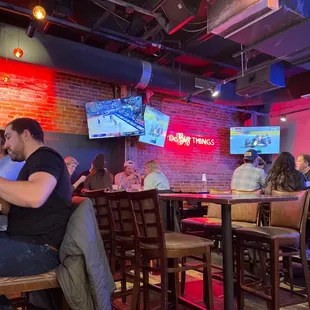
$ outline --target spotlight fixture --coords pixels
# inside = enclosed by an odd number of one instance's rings
[[[45,10],[41,5],[40,7],[39,5],[34,7],[32,12],[33,12],[34,19],[35,18],[39,20],[43,20],[46,16],[46,12]]]
[[[218,97],[220,95],[221,89],[221,85],[219,84],[215,86],[214,89],[211,90],[212,93],[212,97]]]
[[[29,38],[33,38],[35,35],[38,29],[38,25],[37,21],[33,20],[31,20],[26,30],[26,34]]]
[[[5,83],[9,83],[10,81],[11,80],[9,75],[7,74],[3,74],[2,77],[3,82]]]
[[[280,119],[282,122],[286,122],[287,120],[287,119],[286,115],[282,115],[280,118]]]
[[[13,54],[18,58],[21,58],[22,57],[24,53],[22,49],[20,48],[16,48],[13,50]]]

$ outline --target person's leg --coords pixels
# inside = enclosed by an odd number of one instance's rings
[[[60,264],[58,254],[58,252],[54,251],[47,246],[43,245],[32,244],[14,240],[5,232],[0,232],[0,277],[17,277],[34,275],[44,273],[54,269]],[[0,309],[7,304],[7,300],[2,296],[0,296]]]

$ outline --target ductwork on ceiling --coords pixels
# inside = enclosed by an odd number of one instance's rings
[[[246,0],[240,1],[228,0],[226,1],[216,1],[209,9],[208,17],[209,23],[209,31],[213,33],[241,44],[244,52],[254,49],[288,62],[303,69],[310,70],[310,36],[304,34],[308,34],[310,29],[310,1],[300,0]],[[304,81],[305,76],[309,82],[310,74],[306,73],[290,78],[287,82],[287,88],[279,90],[269,95],[274,97],[276,102],[297,99],[310,93],[310,83]],[[241,56],[241,52],[234,55],[236,57]]]
[[[26,30],[1,23],[0,27],[2,42],[0,50],[0,57],[46,67],[59,71],[100,80],[115,84],[127,85],[141,89],[150,89],[158,92],[175,96],[187,96],[199,88],[195,85],[209,83],[214,81],[182,71],[154,64],[134,58],[124,56],[103,50],[67,40],[40,33],[37,33],[36,38],[30,38],[25,35]],[[233,83],[229,83],[222,88],[221,98],[226,101],[239,101],[243,99],[236,95]],[[16,58],[13,54],[13,50],[18,45],[25,52],[23,58]],[[209,101],[214,101],[210,92],[206,92],[198,96],[200,100]]]
[[[278,58],[280,57],[284,60],[308,70],[310,69],[310,36],[308,35],[310,28],[310,1],[304,0],[246,0],[240,1],[228,0],[226,1],[218,1],[210,7],[208,16],[209,22],[209,31],[213,33],[241,44],[247,46],[246,50],[254,49]]]

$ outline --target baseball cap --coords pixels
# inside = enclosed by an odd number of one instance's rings
[[[257,151],[253,149],[251,149],[247,150],[244,154],[244,159],[247,160],[253,160],[257,159],[258,155]]]
[[[135,163],[133,161],[129,160],[128,160],[124,162],[124,168],[127,166],[135,166]]]

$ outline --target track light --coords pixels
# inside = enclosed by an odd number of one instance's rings
[[[35,35],[38,29],[38,25],[37,21],[33,20],[29,23],[29,24],[26,30],[26,34],[29,38],[33,38]]]
[[[221,85],[219,84],[215,86],[214,89],[211,90],[212,93],[212,97],[218,97],[220,95],[221,89]]]
[[[37,5],[39,6],[35,6],[33,10],[33,14],[34,18],[39,19],[37,20],[42,20],[46,17],[46,13],[45,9],[41,6]]]
[[[287,119],[286,115],[282,115],[280,118],[280,119],[282,122],[286,122],[287,120]]]
[[[11,80],[9,75],[7,74],[3,74],[2,77],[3,82],[5,83],[9,83]]]
[[[13,55],[14,53],[15,57],[20,58],[22,57],[24,53],[22,49],[18,48],[16,48],[13,50]]]

